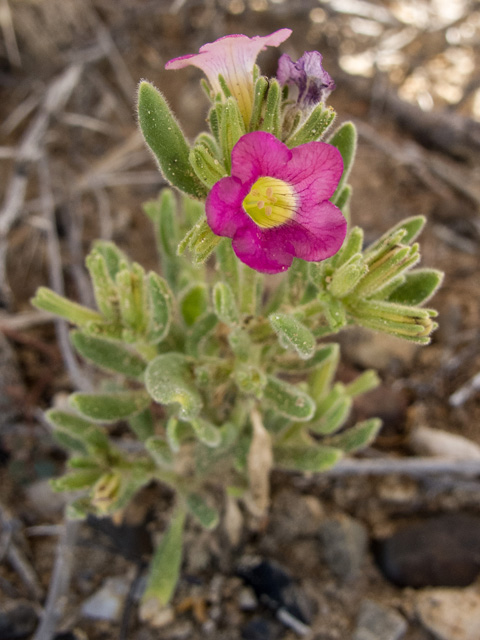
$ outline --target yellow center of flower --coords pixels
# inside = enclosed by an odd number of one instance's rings
[[[242,202],[245,211],[258,226],[265,229],[280,226],[292,218],[295,212],[296,198],[292,186],[282,180],[270,177],[261,177],[253,184],[249,193]]]

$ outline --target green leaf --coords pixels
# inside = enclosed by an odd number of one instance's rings
[[[316,369],[311,375],[309,379],[309,389],[312,396],[317,402],[325,396],[329,390],[335,375],[340,358],[340,349],[338,344],[333,343],[326,345],[316,354],[315,358],[318,358],[318,365]]]
[[[355,125],[351,122],[347,122],[340,126],[330,139],[329,143],[337,148],[340,152],[342,156],[344,166],[343,173],[336,190],[331,200],[335,204],[336,204],[350,173],[355,156],[356,151],[357,135]]]
[[[140,441],[144,441],[154,434],[154,423],[152,413],[150,408],[147,408],[141,412],[130,417],[128,421],[130,428]]]
[[[194,419],[190,418],[190,423],[198,440],[208,447],[215,448],[219,446],[221,442],[221,433],[220,428],[203,419],[199,418]]]
[[[143,204],[143,208],[145,212],[151,220],[154,226],[157,244],[161,259],[165,256],[171,259],[176,258],[176,250],[178,242],[178,231],[176,221],[176,204],[174,194],[171,189],[163,189],[157,199],[149,201]]]
[[[417,269],[411,271],[405,275],[405,282],[398,286],[388,298],[389,301],[412,306],[423,304],[431,298],[441,284],[444,276],[442,272],[432,269]]]
[[[147,82],[141,82],[139,87],[138,104],[139,124],[146,141],[156,158],[163,174],[170,183],[182,191],[196,198],[203,198],[206,194],[206,189],[198,179],[190,166],[189,157],[190,148],[178,123],[161,93],[151,84]]]
[[[352,398],[344,395],[335,400],[331,407],[326,411],[323,411],[319,406],[317,412],[320,416],[319,419],[309,425],[309,429],[315,433],[323,435],[334,433],[344,425],[350,413],[352,405]]]
[[[197,320],[188,333],[185,347],[185,351],[195,357],[200,353],[207,339],[218,323],[218,319],[215,313],[211,312],[207,312]]]
[[[54,430],[51,435],[56,442],[63,448],[79,454],[86,455],[88,454],[88,449],[85,443],[80,439],[73,437],[69,434],[65,432],[57,430]]]
[[[165,405],[176,404],[180,405],[178,416],[182,419],[187,421],[197,416],[202,407],[202,399],[195,386],[193,377],[187,357],[179,353],[166,353],[158,356],[149,363],[145,375],[145,383],[148,392],[155,401]]]
[[[305,122],[286,142],[288,147],[292,148],[308,142],[320,139],[334,121],[336,114],[332,107],[326,107],[322,104],[318,104]]]
[[[57,492],[63,492],[76,491],[92,487],[98,480],[102,474],[102,470],[98,468],[94,469],[82,469],[74,471],[57,478],[51,479],[49,483],[52,489]]]
[[[142,378],[147,363],[139,356],[120,343],[106,340],[86,335],[79,331],[73,331],[70,336],[73,345],[80,355],[102,368],[111,371],[136,379]]]
[[[340,267],[352,258],[356,254],[362,252],[364,233],[362,229],[358,227],[353,227],[349,232],[347,237],[339,253],[337,254],[338,260],[334,262],[335,267]]]
[[[148,303],[149,310],[148,315],[148,322],[146,336],[147,341],[154,344],[162,341],[167,335],[170,327],[173,295],[165,280],[153,272],[149,272],[146,278],[146,283]]]
[[[94,248],[86,258],[86,265],[92,281],[96,304],[101,313],[109,320],[116,322],[119,320],[119,302],[117,290],[115,283],[111,278],[106,259],[100,251]]]
[[[229,285],[237,298],[238,299],[240,290],[239,287],[240,276],[239,271],[239,261],[232,248],[230,239],[223,238],[216,249],[216,253],[217,263],[216,267],[222,280]]]
[[[302,447],[289,447],[274,449],[276,467],[284,468],[305,472],[321,472],[331,468],[343,457],[343,452],[338,448],[323,446],[317,446],[313,445]]]
[[[181,442],[181,428],[182,426],[176,418],[170,417],[167,422],[166,429],[166,433],[167,441],[169,445],[172,452],[176,453],[180,450]]]
[[[182,293],[180,304],[180,309],[184,320],[187,326],[192,326],[199,317],[204,314],[208,306],[208,292],[205,284],[193,284],[186,291]]]
[[[104,431],[94,424],[82,417],[69,412],[56,409],[51,409],[46,412],[45,417],[55,428],[55,433],[60,432],[65,434],[69,437],[81,442],[88,451],[94,454],[100,454],[108,452],[110,448],[108,437]]]
[[[258,398],[262,398],[264,389],[266,383],[266,376],[264,372],[256,366],[245,363],[239,362],[235,369],[235,380],[239,389],[244,393],[253,395]]]
[[[125,253],[118,248],[112,241],[96,240],[93,244],[93,252],[97,255],[101,255],[105,261],[108,273],[113,283],[114,279],[115,281],[116,274],[120,268],[122,262],[128,263],[128,259]]]
[[[143,391],[123,391],[119,392],[91,394],[87,393],[74,393],[69,399],[71,406],[81,414],[92,420],[102,422],[115,422],[119,420],[127,418],[145,409],[150,404],[150,397]]]
[[[341,449],[345,453],[352,453],[366,447],[374,441],[382,425],[382,421],[376,417],[368,420],[358,423],[353,427],[344,431],[343,432],[328,439],[328,445]]]
[[[421,232],[426,222],[426,217],[421,215],[407,218],[402,221],[390,229],[377,240],[368,247],[365,252],[365,257],[371,259],[378,259],[376,254],[383,251],[387,251],[390,247],[401,241],[405,245],[409,244],[415,240]]]
[[[210,507],[200,495],[192,493],[187,496],[186,505],[191,514],[196,518],[203,528],[210,530],[214,529],[217,525],[219,521],[219,515],[216,509]]]
[[[298,421],[307,421],[311,419],[315,411],[315,404],[311,397],[297,387],[280,380],[272,376],[267,376],[267,383],[264,389],[264,400],[270,407],[280,414]]]
[[[381,381],[376,371],[372,370],[367,370],[360,375],[352,382],[345,387],[346,393],[352,398],[370,391],[378,387]]]
[[[116,276],[116,284],[121,315],[124,326],[139,334],[143,333],[145,329],[147,320],[147,310],[145,284],[145,273],[143,268],[137,263],[133,263],[130,268],[126,268],[119,271]]]
[[[172,450],[167,442],[162,438],[158,436],[152,436],[145,441],[145,447],[152,457],[159,468],[171,467],[173,463],[174,459],[173,460]]]
[[[213,291],[213,297],[215,312],[220,320],[229,326],[236,326],[239,322],[239,313],[234,294],[230,286],[223,282],[217,282]]]
[[[281,345],[285,348],[290,348],[295,350],[301,359],[305,360],[311,358],[315,352],[316,342],[314,336],[307,327],[294,317],[280,312],[275,312],[268,317],[270,323],[277,335]]]
[[[83,326],[93,322],[94,323],[103,322],[103,317],[97,312],[75,303],[45,287],[40,287],[37,291],[35,296],[32,300],[32,305],[39,309],[43,310],[63,318],[76,325]]]
[[[157,548],[150,566],[150,571],[145,592],[141,600],[146,603],[152,600],[158,604],[159,608],[166,606],[171,599],[179,578],[182,558],[183,534],[185,515],[185,511],[183,506],[178,506],[173,516],[169,527],[164,534],[160,543]]]

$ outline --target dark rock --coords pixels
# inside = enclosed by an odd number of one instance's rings
[[[284,634],[281,626],[274,622],[261,617],[255,617],[247,624],[244,627],[241,634],[242,640],[277,640]]]
[[[0,611],[0,640],[19,640],[27,637],[34,632],[38,620],[36,612],[32,606],[27,602],[10,601],[2,603],[2,607]]]
[[[460,513],[456,513],[433,517],[425,521],[405,526],[399,530],[391,537],[376,543],[376,556],[379,567],[388,579],[399,586],[423,587],[430,586],[468,586],[475,580],[480,571],[480,517]]]
[[[319,531],[326,563],[334,574],[343,581],[351,580],[358,576],[365,557],[368,545],[368,533],[366,527],[360,522],[347,516],[342,516],[324,522]]]
[[[355,631],[353,636],[353,640],[399,640],[405,635],[407,628],[406,622],[402,616],[394,610],[383,606],[370,600],[363,600]]]
[[[131,561],[138,562],[151,555],[153,548],[150,534],[145,523],[132,525],[123,523],[118,525],[114,524],[110,519],[88,515],[87,524],[98,533],[103,534],[105,541],[105,546],[112,552],[118,554]]]
[[[259,601],[274,611],[282,609],[302,623],[308,625],[312,619],[311,605],[302,591],[293,581],[289,574],[276,562],[269,560],[252,559],[243,562],[237,569],[237,574],[248,584],[252,587]]]

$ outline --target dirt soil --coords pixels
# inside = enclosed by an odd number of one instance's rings
[[[1,131],[0,170],[4,207],[0,221],[1,275],[0,353],[0,604],[0,638],[31,637],[41,616],[63,530],[63,499],[50,495],[44,480],[61,472],[66,454],[54,444],[41,413],[93,372],[76,363],[67,375],[54,324],[28,305],[37,286],[55,284],[61,274],[67,293],[88,305],[92,301],[83,261],[94,238],[110,238],[147,268],[157,268],[157,258],[149,224],[141,204],[156,195],[163,182],[135,127],[135,86],[142,77],[163,89],[190,137],[203,128],[206,106],[195,69],[175,73],[163,71],[163,63],[228,33],[265,34],[286,26],[295,31],[282,50],[298,57],[305,50],[319,49],[338,87],[330,99],[340,122],[353,118],[360,132],[357,159],[351,178],[353,189],[352,220],[363,227],[368,242],[406,216],[424,214],[428,222],[421,238],[422,265],[446,271],[443,286],[433,300],[441,324],[430,346],[421,348],[356,329],[342,336],[341,380],[349,380],[367,367],[379,368],[382,386],[356,403],[355,417],[380,416],[385,423],[378,440],[362,459],[408,459],[425,453],[412,444],[412,435],[421,425],[467,438],[465,458],[478,459],[480,408],[478,385],[469,384],[480,369],[479,187],[480,145],[478,70],[460,86],[458,100],[434,83],[466,49],[479,69],[480,13],[468,3],[452,23],[435,22],[436,3],[427,3],[431,22],[405,22],[411,3],[371,3],[371,15],[350,15],[347,3],[253,0],[164,2],[151,0],[6,0],[0,48]],[[63,613],[57,624],[58,638],[120,639],[181,638],[297,638],[303,629],[279,622],[277,613],[257,597],[238,574],[239,561],[254,556],[281,564],[306,603],[307,637],[325,640],[353,638],[366,599],[401,617],[407,625],[400,636],[384,631],[368,638],[419,640],[473,640],[480,637],[480,629],[463,635],[443,622],[444,636],[422,613],[420,590],[391,583],[379,563],[376,545],[402,527],[445,513],[480,515],[480,467],[473,474],[430,472],[352,476],[336,474],[307,478],[275,471],[272,478],[273,504],[270,518],[254,527],[242,512],[237,529],[224,526],[208,536],[189,525],[184,569],[173,605],[157,628],[138,618],[138,592],[151,549],[151,536],[162,531],[172,498],[157,488],[148,488],[128,512],[122,528],[93,521],[75,531],[74,562]],[[358,568],[342,572],[329,555],[327,522],[357,523],[366,536],[364,543],[348,536],[342,552]],[[90,619],[82,610],[85,602],[112,577],[120,584],[119,611],[111,620]],[[369,77],[349,75],[347,57],[375,51],[378,59]],[[25,630],[1,631],[2,619],[21,602],[25,607]],[[397,50],[397,66],[382,63],[386,37],[412,39]],[[407,96],[421,76],[426,83],[406,111],[397,96]],[[267,51],[260,62],[264,71],[274,75],[277,52]],[[450,399],[460,388],[466,392],[459,402]],[[433,110],[421,111],[428,96]],[[452,586],[464,593],[476,587]]]

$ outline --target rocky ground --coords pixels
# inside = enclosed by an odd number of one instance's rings
[[[42,2],[4,0],[0,57],[3,209],[0,218],[1,284],[0,346],[0,639],[161,639],[268,640],[303,637],[320,640],[477,640],[480,636],[480,484],[479,375],[480,368],[479,187],[480,125],[478,84],[480,12],[473,2],[449,3],[450,16],[441,3],[371,3],[276,1],[187,2],[46,0]],[[223,524],[208,536],[189,524],[181,581],[171,607],[155,615],[139,617],[138,605],[153,540],[163,528],[172,497],[150,486],[116,524],[94,519],[80,525],[63,523],[63,498],[51,493],[46,479],[61,472],[66,457],[52,440],[41,414],[53,401],[80,385],[90,371],[66,358],[62,336],[46,317],[31,310],[29,299],[40,284],[61,287],[87,304],[91,299],[82,262],[94,237],[112,238],[134,258],[155,267],[155,247],[140,203],[156,195],[162,183],[135,127],[134,87],[140,78],[147,78],[164,90],[191,136],[201,128],[205,105],[195,71],[166,74],[162,64],[228,32],[267,33],[288,25],[295,31],[284,50],[297,57],[306,49],[319,49],[338,86],[331,100],[341,120],[354,119],[360,133],[358,157],[352,176],[354,192],[352,215],[370,241],[405,216],[423,213],[429,221],[421,239],[424,264],[446,271],[445,283],[433,301],[440,314],[440,327],[429,347],[419,348],[367,332],[353,331],[342,336],[343,362],[339,376],[346,381],[369,366],[379,369],[383,385],[355,405],[356,418],[379,415],[385,424],[375,446],[349,467],[317,478],[274,472],[271,516],[254,527],[246,515],[227,502]],[[265,53],[261,64],[273,74],[276,56]]]

